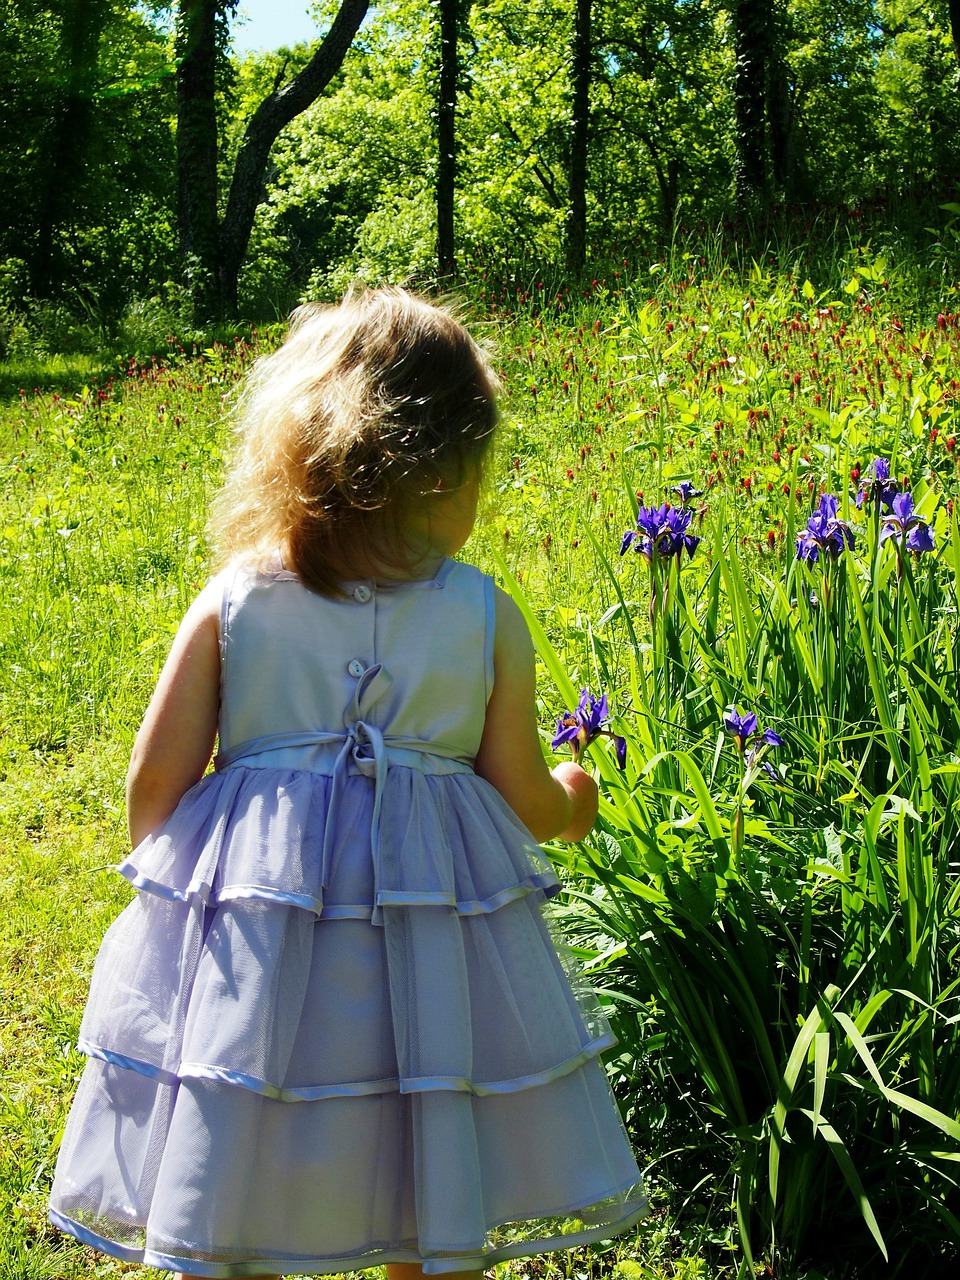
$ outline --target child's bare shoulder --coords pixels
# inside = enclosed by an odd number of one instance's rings
[[[509,594],[500,587],[495,587],[496,626],[496,660],[519,661],[528,660],[532,655],[532,643],[528,627],[520,608]]]

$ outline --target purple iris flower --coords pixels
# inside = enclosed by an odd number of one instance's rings
[[[724,728],[735,739],[739,751],[742,755],[750,747],[746,759],[747,768],[753,764],[763,746],[781,747],[785,745],[784,741],[775,731],[768,729],[759,732],[757,714],[749,712],[742,716],[737,711],[735,707],[729,707],[724,718]],[[765,768],[779,782],[779,776],[770,766]]]
[[[882,527],[880,533],[881,543],[892,536],[902,541],[905,535],[908,549],[917,554],[932,550],[934,546],[933,535],[929,523],[915,512],[912,495],[908,493],[900,493],[893,498],[890,512],[882,517]]]
[[[620,555],[625,554],[630,545],[649,562],[655,557],[665,559],[681,556],[684,548],[691,557],[701,539],[686,532],[693,517],[693,510],[664,503],[661,507],[639,507],[637,515],[637,529],[626,531],[621,542]]]
[[[838,517],[839,501],[834,494],[821,494],[818,509],[808,519],[806,528],[796,538],[796,557],[812,563],[816,562],[822,554],[832,559],[837,559],[846,546],[853,550],[855,542],[854,535],[848,523]]]
[[[934,550],[934,539],[930,525],[924,522],[917,525],[909,531],[907,539],[907,547],[911,552],[918,554]]]
[[[899,483],[890,477],[890,464],[888,459],[876,457],[868,469],[867,477],[861,483],[855,501],[859,509],[866,499],[882,502],[889,510],[899,489]]]
[[[758,719],[755,713],[750,712],[741,717],[733,706],[724,718],[724,726],[729,733],[737,739],[738,747],[742,752],[746,741],[757,731]]]
[[[554,750],[567,743],[575,744],[575,753],[597,737],[609,717],[607,697],[605,693],[599,700],[589,694],[588,690],[582,689],[578,705],[574,711],[566,711],[557,724],[557,731],[551,745]]]
[[[702,496],[703,491],[696,489],[691,481],[682,481],[672,487],[671,492],[676,493],[680,496],[680,501],[682,506],[686,506],[693,498]]]
[[[557,723],[557,731],[550,745],[555,750],[569,742],[575,759],[583,749],[600,736],[611,737],[614,741],[617,761],[621,768],[626,764],[626,740],[605,728],[609,715],[607,694],[598,699],[582,688],[578,706],[572,711],[565,711]]]

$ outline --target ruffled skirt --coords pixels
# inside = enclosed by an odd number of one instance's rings
[[[236,766],[210,776],[188,793],[162,832],[146,841],[120,869],[141,892],[107,932],[97,963],[79,1045],[90,1057],[65,1131],[51,1201],[51,1220],[81,1239],[121,1258],[201,1276],[322,1273],[407,1261],[439,1274],[616,1235],[646,1211],[638,1171],[597,1055],[613,1041],[600,1013],[551,942],[539,907],[558,885],[551,867],[492,787],[468,772],[433,777],[415,769],[391,768],[384,784],[377,849],[371,847],[372,782],[349,776],[336,800],[336,830],[326,832],[332,779],[322,774]]]

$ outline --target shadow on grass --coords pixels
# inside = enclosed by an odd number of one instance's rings
[[[16,400],[22,390],[28,395],[38,392],[47,393],[57,391],[72,395],[84,387],[104,383],[119,370],[117,356],[106,353],[96,355],[78,353],[74,354],[59,354],[45,359],[21,360],[0,362],[0,401]]]

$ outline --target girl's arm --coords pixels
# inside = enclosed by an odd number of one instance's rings
[[[220,667],[218,621],[223,585],[215,580],[197,597],[183,619],[136,738],[127,775],[127,811],[130,836],[134,848],[169,816],[187,790],[203,776],[211,758],[217,730]]]
[[[598,787],[592,778],[574,762],[565,762],[549,771],[542,752],[536,722],[534,649],[524,620],[515,603],[499,588],[497,592],[493,690],[488,704],[484,730],[475,765],[477,774],[493,785],[539,842],[556,837],[573,842],[586,836],[595,822],[598,805]]]

